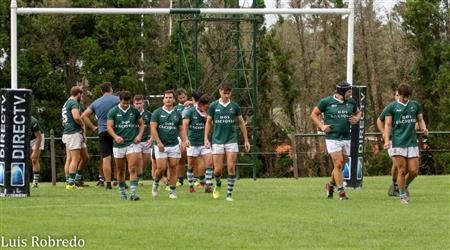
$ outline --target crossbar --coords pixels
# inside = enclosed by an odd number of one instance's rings
[[[17,14],[326,14],[347,15],[351,13],[351,10],[347,8],[339,8],[334,9],[330,8],[304,8],[300,9],[288,8],[17,8]]]

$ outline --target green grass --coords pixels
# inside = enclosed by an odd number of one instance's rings
[[[0,200],[0,235],[7,239],[29,239],[35,235],[44,237],[50,235],[56,238],[70,238],[74,235],[85,240],[87,249],[141,249],[148,248],[163,249],[172,248],[187,249],[272,248],[281,249],[294,248],[319,249],[449,249],[450,213],[449,176],[421,176],[410,186],[411,200],[410,205],[401,205],[398,198],[387,197],[387,189],[390,184],[390,177],[365,177],[363,190],[347,190],[351,199],[347,201],[325,199],[324,185],[329,178],[277,179],[239,180],[236,185],[233,203],[224,200],[225,185],[220,200],[213,200],[210,194],[201,193],[189,194],[186,186],[179,190],[177,200],[169,200],[165,191],[155,200],[151,199],[150,182],[146,182],[144,189],[138,190],[142,200],[137,202],[121,201],[117,189],[108,191],[91,186],[82,190],[66,191],[62,182],[55,187],[43,182],[38,190],[33,190],[32,195],[29,199],[9,198]]]

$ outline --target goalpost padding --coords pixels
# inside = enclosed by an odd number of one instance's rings
[[[0,179],[0,197],[27,197],[30,195],[29,188],[29,179],[31,168],[29,163],[31,120],[31,90],[25,89],[1,89],[0,92]]]

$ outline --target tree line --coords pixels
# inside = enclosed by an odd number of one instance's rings
[[[47,130],[54,129],[57,135],[61,134],[61,107],[67,98],[69,89],[75,85],[82,85],[87,92],[86,104],[100,95],[98,83],[109,81],[113,83],[115,91],[127,89],[135,94],[155,95],[169,88],[184,87],[192,91],[194,66],[194,22],[185,22],[180,26],[177,21],[178,16],[173,16],[172,35],[169,36],[169,16],[144,15],[20,15],[18,19],[19,75],[19,87],[33,89],[33,114],[40,119]],[[375,120],[382,110],[393,98],[393,91],[399,83],[406,82],[414,87],[413,98],[418,99],[423,106],[425,119],[430,130],[450,130],[450,14],[447,0],[409,0],[399,3],[389,12],[379,12],[376,0],[356,0],[354,84],[366,85],[368,92],[366,122],[368,131],[375,131]],[[292,132],[314,132],[315,128],[309,118],[309,114],[320,98],[333,93],[334,84],[345,80],[346,58],[347,21],[345,17],[330,15],[279,15],[275,23],[268,24],[263,16],[256,17],[257,43],[256,53],[257,59],[257,152],[274,152],[277,145],[289,142],[288,134]],[[237,22],[198,22],[198,62],[199,81],[195,87],[214,94],[221,81],[240,81],[244,90],[252,76],[245,70],[251,68],[252,35],[253,22],[241,21],[239,27],[240,37],[236,44]],[[60,0],[19,0],[18,5],[25,7],[168,7],[169,1],[125,0]],[[9,1],[1,1],[0,6],[1,13],[0,26],[0,87],[10,87]],[[240,158],[258,165],[258,176],[289,176],[292,160],[282,155],[263,154],[256,163],[245,157]],[[386,153],[375,154],[373,147],[382,141],[377,141],[367,149],[367,174],[386,174],[390,166]],[[423,162],[427,173],[449,173],[450,153],[436,153]],[[305,160],[301,174],[313,176],[327,174],[329,161],[323,157],[318,160]],[[345,1],[290,0],[288,5],[293,8],[326,7],[348,7]],[[448,137],[429,137],[428,146],[433,149],[450,148]],[[225,1],[200,1],[202,7],[222,7]],[[240,102],[249,102],[248,92],[239,92]],[[310,144],[320,148],[320,143],[309,139],[299,150]],[[160,104],[158,99],[150,99],[150,110]],[[194,7],[194,1],[183,1],[183,7]],[[265,7],[263,0],[257,0],[256,7]],[[249,111],[246,115],[250,125],[253,114]],[[184,59],[179,61],[180,43]],[[249,174],[250,169],[242,168],[243,175]],[[181,75],[177,71],[177,66],[182,68]],[[233,73],[240,67],[240,74]],[[228,1],[229,6],[237,5]]]

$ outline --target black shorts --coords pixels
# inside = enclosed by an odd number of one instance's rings
[[[101,157],[104,158],[109,156],[113,154],[113,139],[106,130],[105,132],[101,132],[99,135],[100,153]]]

